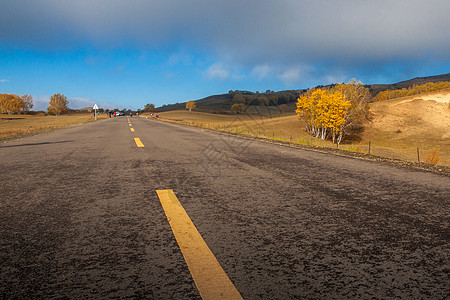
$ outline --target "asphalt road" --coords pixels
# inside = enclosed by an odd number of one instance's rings
[[[133,117],[131,121],[135,131],[131,132],[125,116],[56,131],[0,145],[0,298],[70,298],[74,299],[95,298],[196,299],[200,297],[155,191],[161,189],[172,189],[209,247],[244,299],[395,299],[444,299],[450,297],[450,177],[329,154],[291,148]],[[146,147],[138,148],[134,140],[137,136]]]

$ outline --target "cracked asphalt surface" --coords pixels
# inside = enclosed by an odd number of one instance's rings
[[[351,158],[259,142],[135,117],[130,119],[136,131],[132,133],[124,116],[0,144],[0,298],[67,298],[74,299],[87,298],[201,299],[156,194],[156,189],[172,189],[227,274],[245,299],[445,299],[450,297],[450,177]],[[137,149],[133,137],[139,137],[146,147]]]

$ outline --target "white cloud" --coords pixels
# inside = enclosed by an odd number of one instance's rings
[[[255,77],[259,80],[266,79],[276,79],[282,82],[283,84],[288,85],[299,83],[301,79],[305,77],[308,69],[304,66],[292,66],[274,65],[264,64],[262,65],[258,65],[254,67],[251,71],[251,75]]]
[[[106,102],[98,102],[94,100],[88,98],[80,97],[67,97],[69,104],[69,108],[74,109],[78,109],[88,107],[93,107],[95,103],[101,108],[108,109],[112,109],[117,108],[122,109],[123,107],[110,103]],[[48,103],[51,97],[47,95],[42,95],[40,96],[33,96],[33,102],[34,106],[33,106],[32,110],[37,111],[47,111]]]
[[[205,72],[205,76],[209,79],[217,79],[224,80],[230,77],[230,71],[226,68],[220,63],[214,63],[214,64],[208,67]]]
[[[231,75],[231,79],[235,80],[236,81],[246,79],[247,77],[246,75],[242,73],[237,69],[233,71]]]
[[[106,102],[99,102],[95,100],[89,99],[91,98],[77,97],[68,97],[69,105],[70,109],[78,109],[88,107],[93,107],[96,103],[99,108],[110,109],[118,108],[122,109],[123,107],[110,103]]]
[[[85,108],[86,107],[93,107],[95,103],[95,101],[88,98],[78,97],[68,97],[69,107],[73,109]]]
[[[204,72],[204,77],[210,80],[218,79],[219,80],[225,80],[230,79],[234,81],[238,81],[247,78],[247,77],[242,71],[240,68],[231,66],[230,67],[226,66],[225,65],[224,63],[216,62],[208,67]]]
[[[169,56],[168,63],[170,65],[174,65],[181,64],[189,66],[194,64],[193,63],[194,59],[193,56],[184,51],[178,51],[180,52],[173,53],[173,54]]]
[[[346,76],[342,74],[332,74],[324,77],[324,80],[322,84],[327,85],[325,84],[340,83],[346,83],[351,80]]]
[[[0,79],[0,83],[5,83],[9,82],[9,79]]]
[[[33,106],[32,110],[35,111],[46,111],[47,109],[50,96],[44,95],[40,96],[33,96]]]
[[[260,80],[265,78],[269,76],[274,71],[272,67],[267,64],[262,64],[264,65],[258,65],[253,68],[251,72],[251,75],[256,77]]]
[[[280,74],[279,77],[283,83],[288,84],[290,84],[298,82],[302,79],[302,70],[301,70],[298,68],[289,68]]]

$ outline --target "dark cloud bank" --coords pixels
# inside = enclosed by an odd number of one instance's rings
[[[294,1],[267,1],[249,0],[205,1],[135,0],[131,1],[103,0],[83,0],[73,1],[45,0],[39,1],[3,0],[0,5],[3,16],[0,20],[0,38],[3,44],[42,49],[57,48],[70,49],[87,43],[96,47],[107,48],[124,47],[154,50],[174,48],[184,48],[207,55],[216,61],[253,70],[253,75],[263,77],[272,69],[300,77],[302,73],[310,75],[336,74],[352,72],[387,74],[396,70],[407,74],[434,69],[438,65],[450,66],[450,38],[450,0],[417,1],[413,0],[392,0],[369,1],[362,0],[334,1]]]

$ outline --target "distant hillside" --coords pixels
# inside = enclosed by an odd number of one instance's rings
[[[233,97],[229,94],[222,94],[218,95],[214,95],[201,99],[195,101],[197,108],[196,110],[209,111],[213,112],[214,111],[229,111],[233,103],[232,101]],[[186,109],[186,102],[182,103],[179,103],[167,105],[162,106],[157,109],[162,112],[168,111]]]
[[[254,103],[249,105],[258,106],[258,100],[261,105],[274,105],[287,104],[291,109],[295,109],[295,101],[299,94],[304,92],[307,90],[291,90],[276,92],[270,91],[263,93],[255,93],[244,91],[239,91],[244,95],[252,94],[255,98]],[[195,101],[197,106],[196,110],[199,111],[219,113],[231,113],[231,106],[233,105],[236,92],[231,92],[229,93],[209,96]],[[429,82],[450,81],[450,73],[441,75],[424,77],[420,77],[392,84],[373,84],[365,85],[370,91],[373,97],[382,91],[389,90],[407,88],[413,85],[423,84]],[[181,110],[186,108],[186,102],[167,105],[157,108],[161,112],[177,110]],[[279,99],[274,102],[272,98],[278,95],[280,95]],[[295,93],[296,97],[293,97],[293,93]],[[328,87],[333,85],[319,87]],[[265,104],[263,100],[267,101]]]
[[[392,84],[376,84],[366,85],[369,89],[372,95],[373,96],[374,96],[380,92],[386,90],[398,89],[407,88],[411,86],[416,84],[417,85],[423,84],[428,82],[449,81],[450,81],[450,73],[439,75],[434,76],[422,77],[417,77],[413,79],[408,80]]]

